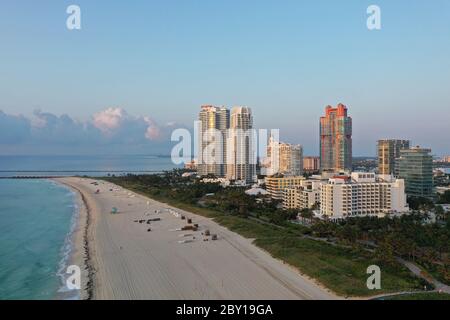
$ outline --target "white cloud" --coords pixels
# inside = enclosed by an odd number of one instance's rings
[[[63,147],[67,149],[74,148],[94,149],[100,147],[113,150],[142,150],[142,152],[152,152],[152,150],[170,150],[170,135],[172,126],[165,125],[161,126],[150,116],[135,116],[128,114],[123,108],[108,108],[94,114],[88,121],[79,121],[65,114],[59,116],[54,114],[36,110],[31,117],[19,116],[7,114],[0,110],[0,145],[14,145],[18,147],[26,147],[33,146],[36,150],[40,146],[50,150],[53,146]]]
[[[152,119],[149,117],[144,117],[144,120],[145,122],[148,126],[146,132],[145,137],[150,140],[155,140],[161,138],[161,134],[162,134],[160,129],[153,119]]]
[[[94,126],[101,130],[104,134],[110,134],[114,130],[120,127],[121,125],[128,116],[125,110],[118,108],[109,108],[93,115],[93,122]]]

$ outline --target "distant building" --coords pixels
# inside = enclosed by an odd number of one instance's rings
[[[183,178],[192,177],[197,175],[197,173],[195,172],[184,172],[182,175]]]
[[[303,149],[301,145],[295,145],[276,141],[271,137],[268,144],[267,149],[267,165],[268,167],[266,173],[267,175],[271,175],[280,174],[292,176],[299,176],[303,174]]]
[[[400,150],[409,149],[410,145],[410,140],[402,140],[386,139],[384,140],[379,140],[377,149],[378,153],[378,170],[379,174],[386,175],[395,175],[395,160],[400,157]]]
[[[270,196],[274,199],[279,200],[283,200],[285,190],[290,188],[297,187],[301,186],[305,178],[301,176],[289,176],[283,177],[272,176],[265,178],[266,188]]]
[[[305,172],[316,172],[320,170],[320,157],[314,157],[310,156],[308,157],[304,157],[303,160],[303,168]]]
[[[320,187],[323,182],[319,180],[302,180],[300,186],[289,188],[284,191],[283,198],[283,209],[300,209],[298,210],[314,208],[314,204],[315,205],[320,203]]]
[[[283,143],[280,146],[280,173],[286,175],[295,176],[299,176],[303,174],[303,149],[301,145],[295,145]]]
[[[330,171],[335,172],[348,171],[352,171],[352,118],[347,115],[347,107],[340,103],[335,109],[328,105],[325,110],[325,116],[320,118],[320,163],[322,171]]]
[[[355,172],[350,175],[338,176],[331,178],[327,184],[321,185],[320,206],[320,214],[331,219],[340,219],[359,216],[382,216],[386,214],[402,214],[408,212],[409,208],[406,201],[405,188],[404,180],[400,179],[396,179],[391,176],[386,175],[377,177],[374,173],[365,173]]]
[[[400,156],[396,161],[396,171],[399,178],[405,180],[405,189],[408,196],[417,197],[433,198],[433,161],[431,153],[431,149],[425,149],[418,147],[413,147],[413,148],[402,150],[400,152]]]
[[[448,156],[444,156],[443,158],[443,162],[450,163],[450,155]]]
[[[226,168],[225,164],[226,158],[226,134],[229,127],[229,110],[224,107],[217,107],[209,105],[202,106],[199,115],[200,128],[199,129],[199,150],[197,168],[200,176],[213,175],[217,177],[224,177],[226,173]]]
[[[247,107],[234,107],[231,112],[230,121],[230,128],[227,140],[227,150],[226,161],[227,165],[226,176],[229,180],[236,180],[245,181],[248,185],[256,180],[256,156],[255,147],[256,141],[254,141],[253,132],[253,119],[251,109]]]
[[[184,168],[188,170],[196,170],[197,168],[196,160],[194,159],[187,163],[185,163]]]

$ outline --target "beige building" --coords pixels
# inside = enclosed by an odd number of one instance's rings
[[[301,182],[301,186],[286,189],[283,195],[283,209],[300,209],[298,210],[314,208],[314,204],[315,205],[320,203],[320,187],[323,181],[315,180],[305,180]]]
[[[380,216],[391,213],[405,213],[410,211],[406,201],[405,186],[404,180],[400,179],[396,179],[389,175],[381,175],[377,177],[374,173],[361,173],[357,172],[350,175],[352,176],[336,176],[330,179],[328,183],[321,186],[320,205],[320,211],[322,215],[327,216],[332,219],[339,219],[356,216],[366,216],[371,215]]]
[[[409,140],[402,140],[387,139],[383,140],[379,140],[377,149],[378,155],[378,170],[379,174],[386,175],[395,175],[395,160],[400,157],[400,150],[409,148],[410,144]]]
[[[305,172],[316,172],[320,170],[320,157],[313,157],[309,156],[311,157],[304,157],[303,160],[303,168]]]
[[[226,162],[227,166],[226,175],[227,179],[232,180],[244,181],[248,184],[254,182],[256,179],[256,141],[253,128],[253,119],[251,109],[247,107],[234,107],[231,112],[230,121],[230,130],[228,131],[227,142],[227,147]]]
[[[266,177],[265,180],[266,188],[272,198],[278,200],[283,200],[285,190],[288,189],[301,186],[303,181],[307,179],[301,176],[289,176],[281,177],[273,176],[271,177]]]
[[[197,164],[198,172],[200,176],[213,175],[217,177],[224,177],[226,172],[225,159],[226,161],[226,135],[229,124],[229,110],[224,107],[218,107],[209,105],[201,106],[201,109],[199,115],[199,146]]]

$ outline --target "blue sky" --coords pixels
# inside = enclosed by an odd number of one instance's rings
[[[410,138],[414,143],[433,148],[435,154],[450,154],[450,0],[421,1],[417,0],[374,1],[357,0],[335,1],[263,1],[205,1],[182,0],[148,1],[54,0],[42,1],[4,0],[0,6],[0,106],[5,123],[20,114],[29,119],[36,118],[36,110],[58,116],[66,114],[83,126],[92,122],[93,115],[111,107],[124,109],[131,119],[139,124],[135,127],[146,129],[144,115],[164,131],[170,121],[191,127],[201,104],[246,105],[253,109],[255,126],[263,128],[280,128],[282,140],[303,144],[306,154],[318,154],[318,121],[326,105],[347,104],[354,123],[354,155],[375,155],[377,138]],[[45,140],[14,140],[14,135],[9,133],[7,142],[3,141],[3,149],[10,153],[25,153],[31,144],[35,148]],[[82,12],[82,31],[66,30],[66,7],[71,4],[80,5]],[[366,9],[371,3],[380,6],[382,15],[382,31],[369,31],[366,27]],[[47,152],[62,150],[55,145],[54,150],[47,139]],[[142,141],[142,148],[153,147],[152,141]],[[81,141],[78,150],[84,150]]]

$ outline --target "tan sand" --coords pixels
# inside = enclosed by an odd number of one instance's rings
[[[80,193],[87,206],[80,218],[89,221],[88,227],[81,222],[77,232],[78,262],[83,263],[83,259],[88,258],[87,267],[91,269],[90,278],[84,273],[84,284],[89,283],[87,291],[83,293],[83,298],[104,299],[231,299],[241,300],[258,299],[337,299],[335,295],[300,274],[294,269],[273,258],[267,253],[253,245],[250,240],[230,231],[207,218],[177,209],[134,193],[107,182],[99,181],[98,187],[92,184],[95,180],[80,178],[60,178],[54,180],[72,187]],[[186,221],[170,212],[169,208],[180,214],[192,219],[194,224],[199,224],[200,228],[197,232],[187,231],[173,231],[186,225]],[[202,233],[207,229],[218,236],[218,241],[203,241]],[[141,224],[133,221],[143,219],[147,220],[161,217],[161,221]],[[89,245],[87,253],[88,257],[83,254],[85,239]],[[112,207],[119,208],[119,214],[110,214]],[[184,240],[193,240],[188,243],[179,243]],[[95,193],[98,188],[100,193]]]

